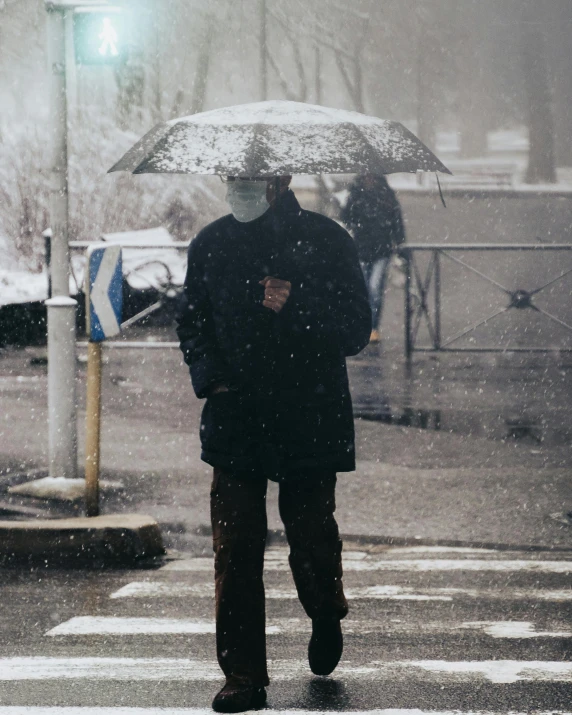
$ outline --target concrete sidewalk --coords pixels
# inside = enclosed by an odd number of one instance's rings
[[[571,546],[572,528],[549,516],[569,510],[572,506],[571,451],[566,424],[570,424],[570,400],[554,379],[569,385],[569,367],[561,363],[528,372],[523,393],[522,366],[498,365],[472,360],[472,368],[457,359],[439,358],[439,375],[433,374],[436,362],[429,357],[419,358],[414,376],[406,385],[399,353],[389,348],[381,354],[372,347],[349,364],[356,411],[376,401],[388,403],[394,424],[357,419],[358,472],[339,476],[337,514],[342,532],[357,535],[554,546]],[[103,513],[146,513],[160,522],[168,545],[184,549],[208,549],[208,503],[210,468],[200,461],[198,426],[201,404],[193,396],[187,374],[177,351],[108,351],[104,374],[102,461],[104,478],[125,483],[125,491],[103,499]],[[5,351],[0,358],[0,385],[3,407],[0,426],[0,501],[7,501],[7,486],[27,480],[27,470],[47,464],[46,368],[30,365],[30,351]],[[503,415],[524,410],[518,394],[525,394],[527,410],[538,415],[544,434],[535,434],[536,422],[529,432],[511,434]],[[280,528],[276,503],[276,486],[271,484],[269,495],[269,527]],[[82,515],[82,504],[71,505],[54,514]],[[78,395],[84,395],[85,370],[78,367]],[[556,394],[552,404],[546,403],[547,378]],[[78,428],[83,442],[83,411]],[[22,502],[45,510],[45,504]],[[434,380],[442,383],[439,393],[435,389]],[[463,410],[454,409],[460,400]]]

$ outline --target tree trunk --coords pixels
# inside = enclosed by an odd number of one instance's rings
[[[116,103],[117,113],[119,124],[122,129],[127,129],[130,125],[133,115],[136,114],[137,121],[141,121],[145,93],[146,79],[144,64],[139,52],[133,51],[126,62],[115,68],[115,78],[118,89]]]
[[[193,87],[193,92],[190,111],[191,114],[198,113],[203,110],[205,101],[212,46],[214,33],[215,19],[213,15],[209,15],[206,19],[206,31],[200,48],[194,80]]]
[[[419,139],[427,145],[431,150],[435,151],[436,147],[437,131],[435,111],[434,84],[434,48],[430,37],[426,34],[425,29],[421,28],[418,37],[417,76],[417,132]]]
[[[268,100],[268,64],[267,60],[268,52],[268,35],[267,12],[267,7],[266,0],[259,0],[259,8],[260,30],[259,40],[260,66],[260,97],[262,101]]]
[[[320,105],[322,101],[322,88],[321,53],[320,48],[317,44],[314,49],[315,57],[315,104]]]
[[[556,183],[555,158],[555,131],[551,89],[550,91],[545,39],[542,30],[532,24],[526,23],[522,33],[523,50],[522,54],[528,115],[529,141],[529,162],[525,179],[526,183]]]
[[[555,96],[554,108],[556,141],[556,165],[572,167],[572,52],[570,38],[570,29],[572,21],[572,3],[568,0],[556,0],[554,20],[551,30],[554,51],[553,60],[554,64]]]
[[[361,112],[365,112],[364,104],[361,59],[361,52],[357,50],[352,61],[353,67],[353,78],[350,74],[340,54],[336,52],[336,62],[349,95],[350,95],[355,111]]]
[[[483,12],[478,3],[463,4],[463,10],[457,15],[462,22],[458,25],[466,29],[460,33],[457,57],[457,85],[458,111],[460,138],[460,153],[463,158],[483,157],[487,151],[488,118],[489,90],[486,79],[488,73],[486,64],[487,52],[486,44],[487,31],[482,31],[482,20]]]

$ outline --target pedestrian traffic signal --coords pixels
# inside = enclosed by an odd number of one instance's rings
[[[73,21],[74,33],[75,57],[78,64],[92,64],[99,65],[116,64],[125,59],[127,46],[124,16],[119,7],[106,6],[95,8],[76,8]]]

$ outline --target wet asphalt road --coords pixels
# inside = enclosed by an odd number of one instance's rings
[[[348,544],[345,559],[345,581],[352,607],[345,624],[345,652],[339,668],[330,678],[312,677],[305,658],[310,626],[295,596],[283,546],[272,547],[267,553],[266,572],[268,635],[271,680],[268,708],[278,710],[356,712],[391,708],[427,711],[560,712],[572,711],[572,552],[518,552],[418,547],[397,549],[379,546],[360,551]],[[207,709],[221,679],[214,657],[212,567],[210,558],[183,558],[160,568],[101,572],[5,570],[0,572],[2,651],[0,655],[0,715],[17,715],[24,706],[28,715],[49,707],[51,715],[72,714],[63,708],[80,708],[74,715],[115,713],[117,708],[142,708],[140,715],[157,708]]]
[[[387,337],[380,347],[373,346],[348,362],[356,419],[358,472],[340,476],[338,486],[338,517],[342,533],[409,538],[418,537],[468,542],[572,546],[571,528],[551,517],[571,509],[572,419],[571,376],[572,364],[567,357],[523,356],[416,356],[411,376],[407,377],[402,355]],[[209,466],[200,461],[199,420],[203,403],[195,398],[178,350],[108,350],[104,367],[102,461],[104,479],[123,481],[126,490],[103,501],[103,513],[138,512],[156,517],[173,547],[189,551],[197,528],[208,524]],[[47,464],[46,367],[30,364],[31,351],[13,350],[0,354],[0,501],[8,501],[8,485],[30,480],[25,466],[41,468]],[[85,364],[78,363],[80,463],[83,467]],[[172,339],[172,329],[141,331],[129,337]],[[271,528],[281,528],[274,492],[268,497]],[[400,303],[398,291],[388,296],[388,327],[397,319],[391,308]],[[61,514],[53,505],[27,502],[24,506]],[[371,419],[381,412],[382,422]],[[71,506],[65,513],[79,513]]]

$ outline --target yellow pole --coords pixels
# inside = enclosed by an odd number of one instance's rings
[[[86,427],[86,460],[85,469],[86,491],[86,513],[88,517],[99,516],[99,483],[100,459],[101,388],[102,342],[88,342],[87,376]]]

